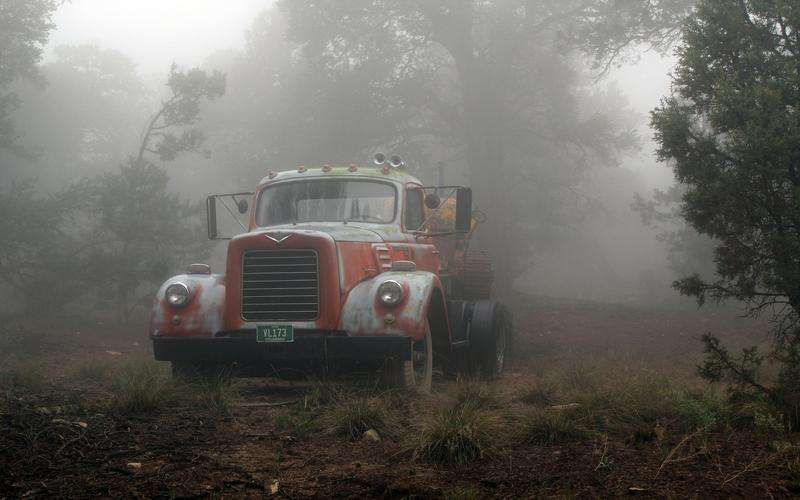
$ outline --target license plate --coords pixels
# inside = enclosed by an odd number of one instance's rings
[[[257,328],[257,334],[256,338],[257,342],[293,342],[293,325],[259,325]]]

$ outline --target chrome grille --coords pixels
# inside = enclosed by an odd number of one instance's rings
[[[244,252],[242,275],[242,319],[249,321],[293,321],[312,320],[318,318],[319,293],[318,270],[318,256],[314,250],[252,250]]]

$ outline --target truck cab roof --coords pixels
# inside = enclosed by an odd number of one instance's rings
[[[405,171],[405,169],[374,167],[362,167],[344,166],[332,166],[328,168],[311,168],[299,167],[296,169],[270,173],[259,182],[258,187],[260,189],[266,185],[276,182],[282,181],[312,178],[330,178],[335,177],[372,178],[392,181],[404,184],[409,183],[422,184],[418,179]]]

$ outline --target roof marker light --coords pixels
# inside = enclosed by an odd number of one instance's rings
[[[332,169],[330,164],[325,164],[324,166],[323,164],[322,171],[325,172],[330,172]]]
[[[268,172],[268,176],[271,180],[272,179],[277,176],[277,172],[271,170]]]
[[[382,173],[386,175],[390,173],[391,169],[391,167],[387,165],[384,165],[381,170],[382,170]]]
[[[307,168],[305,166],[301,165],[298,168],[298,172],[301,173],[303,173],[307,171]]]
[[[355,172],[359,169],[358,168],[355,164],[351,164],[348,169],[351,172]]]

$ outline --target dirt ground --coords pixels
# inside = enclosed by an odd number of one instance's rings
[[[446,401],[456,382],[438,379],[431,397],[411,396],[395,432],[387,429],[379,442],[345,439],[316,429],[308,433],[293,432],[285,421],[306,400],[313,383],[270,379],[241,379],[227,415],[189,404],[176,404],[149,414],[121,414],[107,409],[107,385],[102,381],[77,381],[72,374],[79,364],[99,359],[114,365],[151,354],[144,324],[121,328],[110,325],[31,320],[24,327],[38,339],[32,349],[47,373],[47,383],[35,392],[6,388],[5,405],[0,408],[0,499],[22,497],[260,497],[270,495],[293,498],[318,497],[451,498],[569,496],[732,496],[743,497],[792,496],[799,493],[771,440],[750,431],[715,431],[696,453],[688,453],[684,444],[694,436],[668,418],[657,423],[659,439],[639,440],[623,435],[597,435],[580,441],[541,446],[517,440],[511,419],[505,421],[491,452],[465,466],[442,466],[416,460],[406,444],[416,433],[415,416]],[[699,387],[693,368],[701,356],[700,334],[712,332],[737,345],[758,344],[767,338],[768,324],[740,318],[732,311],[661,310],[591,303],[571,303],[522,297],[514,301],[517,354],[503,378],[492,383],[505,411],[524,410],[517,393],[552,370],[564,370],[589,362],[629,370],[634,377],[639,369],[663,373]]]

